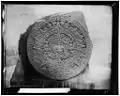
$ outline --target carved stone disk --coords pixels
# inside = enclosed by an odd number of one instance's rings
[[[31,63],[36,70],[44,75],[53,79],[64,80],[64,79],[68,79],[78,74],[84,69],[88,62],[90,57],[91,51],[91,42],[87,32],[84,31],[86,30],[81,30],[78,26],[74,24],[75,23],[66,19],[61,15],[61,16],[56,16],[50,17],[42,21],[35,23],[28,37],[27,44],[27,51],[28,57]]]

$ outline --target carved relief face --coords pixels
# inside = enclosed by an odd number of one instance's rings
[[[57,16],[55,16],[47,18],[46,21],[42,21],[35,23],[32,31],[28,37],[27,46],[27,51],[29,59],[31,63],[35,68],[36,70],[45,75],[49,77],[54,79],[58,79],[62,80],[63,79],[67,79],[76,75],[80,73],[84,68],[87,64],[90,56],[91,46],[91,42],[87,33],[85,30],[82,30],[82,25],[81,28],[76,25],[71,21],[63,18],[65,17],[59,15]]]

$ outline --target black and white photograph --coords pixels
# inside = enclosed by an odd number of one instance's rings
[[[30,3],[26,2],[18,3],[13,3],[2,2],[1,6],[2,12],[1,16],[2,18],[1,22],[2,24],[1,30],[2,46],[2,61],[1,65],[2,69],[2,80],[3,94],[12,94],[12,91],[8,90],[12,88],[14,89],[19,88],[22,90],[22,88],[26,89],[26,90],[30,88],[35,89],[45,89],[50,90],[52,89],[57,90],[62,89],[77,90],[77,93],[73,94],[83,94],[82,89],[84,93],[89,95],[90,91],[94,92],[97,91],[95,94],[99,95],[99,91],[105,91],[101,94],[118,94],[117,90],[118,78],[118,63],[117,59],[118,49],[117,50],[118,42],[118,6],[119,6],[118,2],[107,2],[99,4],[84,3],[78,2],[78,4],[65,4],[67,3],[61,4],[57,3],[51,4],[40,2],[37,5],[37,2]],[[114,92],[109,93],[110,90],[114,90]],[[33,91],[29,91],[29,95],[30,93]]]

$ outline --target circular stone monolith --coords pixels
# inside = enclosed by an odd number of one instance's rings
[[[44,17],[34,23],[30,31],[27,41],[27,52],[29,60],[35,69],[39,72],[48,77],[52,79],[63,80],[68,79],[79,74],[85,68],[89,61],[92,49],[92,43],[89,36],[87,27],[85,21],[84,16],[82,12],[76,12],[78,11],[64,14],[55,14]]]

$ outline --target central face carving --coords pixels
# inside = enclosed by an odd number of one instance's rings
[[[80,28],[72,22],[70,22],[66,19],[60,18],[55,19],[50,17],[50,18],[45,21],[43,21],[35,23],[31,33],[30,34],[28,38],[27,45],[27,51],[29,59],[36,70],[45,75],[49,77],[54,79],[58,79],[62,80],[63,79],[67,79],[80,73],[80,71],[84,69],[84,68],[87,64],[89,55],[90,43],[89,38],[86,33],[86,36],[85,34],[85,30],[80,30]]]
[[[53,45],[53,49],[56,51],[54,52],[62,52],[64,49],[65,48],[61,45],[56,45],[54,47]]]

